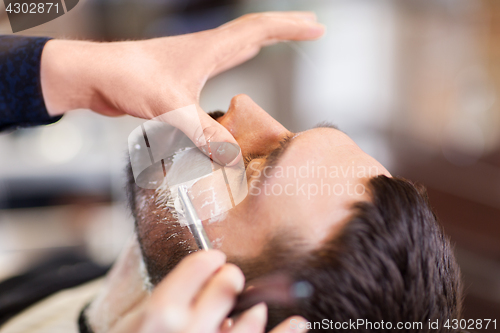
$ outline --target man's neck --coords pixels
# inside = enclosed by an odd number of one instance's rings
[[[149,282],[137,239],[134,237],[125,247],[122,253],[107,276],[101,290],[93,302],[91,303],[86,312],[87,320],[94,332],[97,333],[109,332],[117,324],[118,320],[133,312],[142,305],[149,295],[148,286]]]

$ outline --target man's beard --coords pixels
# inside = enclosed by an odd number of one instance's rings
[[[146,213],[136,227],[143,258],[151,283],[154,287],[159,283],[175,268],[178,263],[188,255],[199,250],[188,226],[181,226],[174,216],[172,208],[158,208],[154,200],[150,200],[148,205],[156,208],[148,211],[149,207],[145,207]],[[243,271],[247,283],[257,278],[283,269],[282,265],[296,258],[297,252],[301,248],[300,239],[297,243],[297,237],[282,230],[270,236],[261,254],[253,258],[235,257],[228,254],[227,262],[235,264]]]
[[[136,202],[142,201],[146,204],[138,211],[135,217],[137,221],[136,230],[144,262],[146,266],[150,281],[153,285],[157,285],[181,260],[189,254],[198,250],[193,237],[190,232],[188,227],[181,226],[177,220],[175,210],[171,208],[158,206],[157,199],[158,194],[153,190],[148,190],[140,189],[135,194],[135,198]]]
[[[157,285],[182,259],[191,253],[198,250],[194,239],[188,227],[181,226],[176,217],[177,215],[174,208],[168,207],[159,207],[156,205],[158,193],[152,190],[148,190],[140,189],[134,185],[135,190],[132,191],[136,202],[140,199],[148,205],[145,207],[141,207],[139,212],[137,212],[135,217],[137,221],[136,228],[143,258],[149,275],[150,281],[153,285]],[[215,120],[225,114],[221,111],[214,111],[208,114]]]
[[[139,222],[136,227],[139,243],[151,284],[155,287],[168,274],[172,271],[179,262],[189,254],[199,250],[193,237],[188,227],[181,226],[175,217],[171,208],[158,207],[152,195],[145,195],[149,199],[137,217]],[[247,281],[280,269],[280,262],[284,263],[285,257],[289,257],[294,252],[290,248],[294,238],[284,232],[278,232],[277,234],[271,235],[260,255],[254,258],[233,257],[228,255],[227,261],[241,267]]]
[[[150,281],[153,285],[157,285],[181,260],[191,253],[197,251],[196,245],[189,232],[188,228],[180,226],[178,222],[172,221],[164,226],[161,231],[162,237],[165,241],[161,241],[161,245],[153,244],[147,240],[139,238],[144,261],[149,275]]]

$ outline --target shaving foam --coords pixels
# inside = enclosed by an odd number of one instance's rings
[[[157,194],[156,205],[163,208],[170,208],[175,219],[177,219],[181,226],[187,226],[188,222],[184,215],[182,204],[178,195],[178,187],[182,185],[192,190],[194,185],[201,180],[209,177],[213,177],[211,162],[205,155],[196,148],[179,149],[171,158],[171,166],[163,180],[162,184],[156,190]],[[194,195],[195,199],[205,195],[205,198],[210,198],[196,204],[202,212],[207,205],[212,205],[217,208],[210,211],[208,218],[212,219],[224,212],[218,203],[217,196],[217,192],[213,186],[210,186],[210,182],[206,182],[208,187],[198,186],[199,189],[195,191]],[[200,218],[205,219],[207,213],[200,214]]]

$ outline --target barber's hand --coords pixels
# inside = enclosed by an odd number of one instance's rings
[[[229,327],[226,318],[234,306],[237,295],[242,291],[245,282],[243,274],[237,266],[230,264],[225,264],[226,256],[218,250],[200,251],[187,257],[157,286],[148,300],[133,312],[122,318],[113,328],[110,333],[205,333],[257,333],[264,332],[267,319],[267,307],[263,304],[257,305],[245,312]],[[302,317],[293,317],[286,320],[275,328],[271,333],[283,333],[288,332],[301,333],[306,330],[290,329],[290,320],[305,321]]]
[[[263,46],[286,40],[310,40],[319,38],[324,33],[324,27],[316,22],[315,14],[308,12],[268,12],[246,15],[214,29],[191,34],[140,41],[101,43],[78,41],[54,40],[48,42],[43,51],[41,69],[42,89],[46,105],[50,115],[59,115],[72,109],[87,108],[104,115],[115,116],[126,114],[147,119],[151,119],[166,112],[190,105],[195,105],[201,122],[201,130],[193,131],[191,121],[179,121],[176,125],[198,146],[205,145],[204,138],[211,141],[236,143],[231,134],[222,126],[208,116],[199,106],[199,98],[201,90],[208,79],[255,56]]]

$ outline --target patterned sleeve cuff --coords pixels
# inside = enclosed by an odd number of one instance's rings
[[[43,97],[41,86],[40,67],[42,51],[49,38],[14,36],[0,36],[0,130],[54,123],[62,117],[51,117],[47,112]]]

